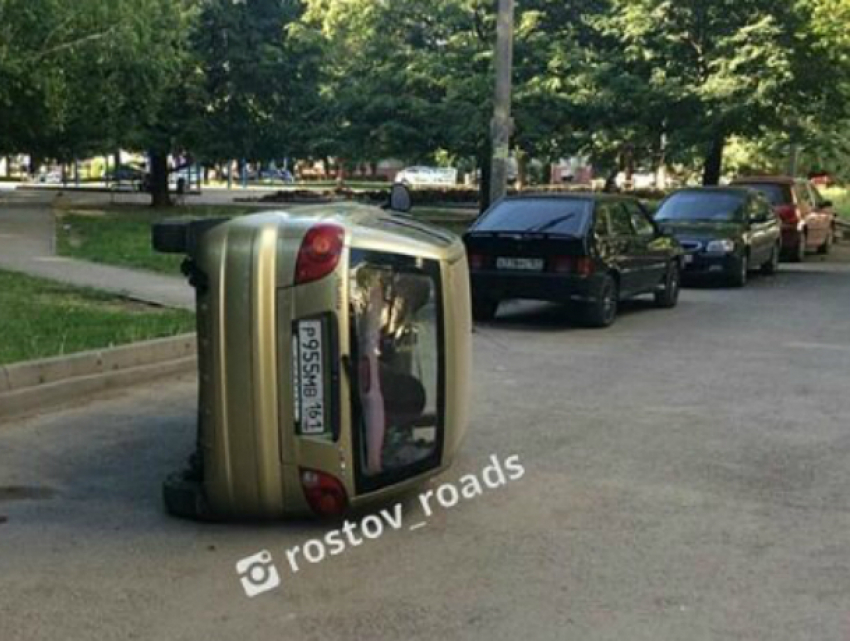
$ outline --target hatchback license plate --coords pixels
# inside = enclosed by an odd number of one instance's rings
[[[324,363],[325,365],[323,323],[319,320],[308,320],[298,322],[296,343],[297,351],[297,365],[295,382],[297,397],[296,418],[299,422],[301,434],[310,435],[324,434],[326,430],[325,389]]]
[[[543,259],[535,258],[520,258],[498,257],[496,263],[497,269],[521,271],[542,271],[544,267],[544,263]]]

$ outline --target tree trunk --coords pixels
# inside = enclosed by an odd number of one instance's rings
[[[167,154],[153,151],[149,153],[150,159],[151,175],[150,179],[151,195],[152,199],[151,203],[153,207],[170,207],[172,204],[169,193],[168,172],[168,161]]]
[[[517,168],[517,172],[516,187],[518,191],[524,190],[528,181],[528,161],[529,155],[524,150],[517,148],[516,152]]]
[[[703,186],[715,186],[719,184],[721,176],[722,168],[723,154],[725,146],[725,136],[722,134],[716,134],[711,143],[705,161],[703,179]]]

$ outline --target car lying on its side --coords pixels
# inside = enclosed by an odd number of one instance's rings
[[[676,236],[686,252],[684,259],[684,275],[706,275],[723,277],[733,286],[742,287],[747,283],[749,271],[760,268],[764,274],[773,274],[777,272],[781,247],[781,235],[779,221],[769,203],[761,193],[741,187],[724,188],[690,188],[677,191],[663,201],[656,212],[655,221],[667,232]]]
[[[653,294],[658,307],[674,307],[678,301],[682,250],[678,242],[658,228],[637,199],[595,194],[571,194],[566,195],[526,196],[506,198],[495,204],[478,219],[464,236],[470,263],[473,315],[478,321],[494,319],[500,301],[508,299],[531,299],[578,305],[587,324],[596,327],[607,327],[615,321],[620,300],[643,294]]]
[[[750,188],[760,192],[768,199],[781,220],[783,253],[794,262],[802,262],[809,251],[828,254],[835,239],[836,219],[831,202],[823,198],[814,185],[808,180],[777,176],[762,177],[739,177],[731,184]]]

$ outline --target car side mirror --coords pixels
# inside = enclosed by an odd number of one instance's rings
[[[412,208],[412,196],[408,187],[402,184],[398,183],[392,186],[390,194],[390,198],[388,208],[393,211],[401,213],[409,213]]]

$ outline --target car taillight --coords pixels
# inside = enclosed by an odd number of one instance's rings
[[[787,205],[780,205],[775,208],[776,214],[784,221],[790,223],[797,223],[799,220],[797,210],[794,205],[789,204]]]
[[[307,501],[314,513],[320,516],[338,516],[346,511],[348,505],[348,499],[343,484],[336,478],[323,472],[306,469],[301,469],[301,482]]]
[[[484,268],[486,263],[484,255],[480,254],[472,253],[474,254],[469,254],[468,259],[470,269],[476,270],[480,270]]]
[[[336,269],[343,251],[345,233],[343,228],[338,225],[330,223],[321,223],[314,226],[307,232],[300,248],[296,263],[295,284],[304,284],[318,280],[328,275]]]

